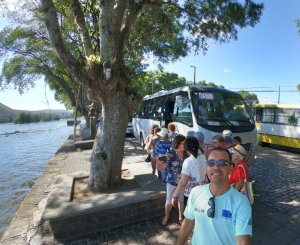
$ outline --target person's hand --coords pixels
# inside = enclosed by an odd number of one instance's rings
[[[158,170],[162,170],[166,168],[167,165],[168,164],[162,161],[157,158],[156,161],[156,167]]]

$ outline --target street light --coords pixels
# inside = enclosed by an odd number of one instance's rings
[[[194,86],[195,86],[196,72],[196,66],[189,66],[193,68],[194,68]]]

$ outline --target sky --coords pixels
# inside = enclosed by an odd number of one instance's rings
[[[213,41],[209,42],[210,46],[206,54],[200,54],[195,57],[192,53],[187,57],[176,62],[164,66],[166,72],[173,72],[193,82],[194,70],[191,66],[196,66],[196,81],[203,80],[225,86],[225,88],[236,91],[241,89],[255,93],[258,97],[260,103],[275,103],[279,102],[285,104],[300,104],[300,94],[297,90],[297,84],[300,84],[300,38],[295,21],[296,19],[300,18],[300,0],[264,0],[265,8],[260,21],[254,28],[247,27],[239,31],[237,41],[233,40],[225,44],[219,44]],[[64,109],[63,105],[54,100],[53,92],[46,88],[47,100],[45,97],[45,85],[43,81],[38,81],[35,87],[23,95],[19,95],[17,91],[12,90],[0,91],[0,102],[14,109],[38,110],[39,109]],[[157,68],[154,62],[148,68],[153,70]],[[277,92],[257,92],[264,90],[273,90]],[[0,28],[2,28],[4,22],[1,21]]]

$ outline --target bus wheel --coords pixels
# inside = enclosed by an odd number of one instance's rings
[[[144,141],[143,135],[144,134],[140,133],[140,144],[143,149],[144,149],[145,146]]]

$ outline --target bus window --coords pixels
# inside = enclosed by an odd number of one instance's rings
[[[262,122],[269,123],[274,123],[275,115],[275,109],[267,108],[266,107],[263,111],[262,118]]]
[[[295,124],[296,126],[300,126],[300,109],[295,109],[295,117],[294,115],[295,119]]]
[[[185,94],[177,96],[176,95],[176,100],[174,108],[174,113],[173,117],[175,122],[177,122],[182,123],[191,127],[192,127],[193,123],[192,118],[192,112],[190,106],[190,102],[188,98],[188,94],[186,92]]]
[[[241,96],[237,95],[223,93],[213,92],[195,92],[192,96],[192,102],[197,120],[200,125],[217,126],[253,126],[254,123],[250,114],[250,110],[246,107],[242,100]]]

